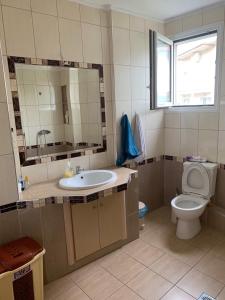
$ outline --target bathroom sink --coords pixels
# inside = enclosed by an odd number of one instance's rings
[[[85,171],[81,172],[81,173],[69,178],[63,178],[59,180],[59,187],[64,189],[73,190],[91,189],[99,186],[108,184],[114,182],[117,178],[117,176],[115,172],[107,170],[88,170],[90,171]]]

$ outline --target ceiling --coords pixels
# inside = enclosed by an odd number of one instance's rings
[[[138,15],[154,18],[154,19],[163,21],[170,18],[201,8],[221,2],[220,0],[71,0],[69,1],[79,2],[88,5],[106,7],[119,10],[124,11]]]

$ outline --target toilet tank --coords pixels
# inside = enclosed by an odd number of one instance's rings
[[[204,163],[198,163],[201,164],[206,170],[208,175],[209,181],[209,193],[208,197],[211,198],[215,193],[216,179],[217,173],[217,169],[218,165],[215,163],[211,163],[208,162]],[[183,165],[184,171],[188,169],[192,164],[193,166],[193,162],[184,162]]]

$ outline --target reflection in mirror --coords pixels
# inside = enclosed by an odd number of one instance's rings
[[[102,145],[102,129],[99,82],[99,71],[96,69],[88,69],[51,66],[15,64],[21,119],[23,141],[22,142],[25,149],[25,154],[26,160],[33,159],[42,156],[58,153],[93,147],[98,147]]]

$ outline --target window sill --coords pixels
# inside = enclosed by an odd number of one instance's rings
[[[194,111],[201,112],[214,112],[218,111],[218,109],[217,105],[197,105],[195,106],[175,106],[167,107],[167,111],[170,112],[177,111],[186,112],[186,111],[190,112]]]

